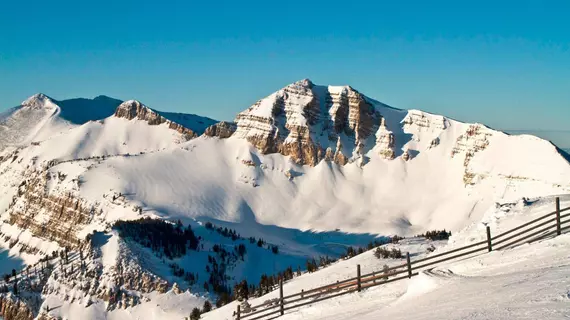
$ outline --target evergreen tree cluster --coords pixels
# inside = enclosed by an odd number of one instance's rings
[[[439,240],[448,240],[451,235],[451,232],[447,232],[444,228],[443,230],[433,230],[417,236],[418,237],[423,237],[430,240],[434,241]]]
[[[328,256],[320,256],[318,259],[318,263],[315,258],[307,260],[306,263],[306,268],[309,273],[313,272],[318,271],[319,268],[323,268],[337,261],[337,259],[331,258]],[[300,270],[298,270],[298,274],[300,275]]]
[[[222,301],[226,304],[234,300],[243,301],[253,297],[259,297],[268,293],[274,290],[278,287],[280,281],[287,281],[293,279],[296,274],[291,266],[282,272],[272,275],[262,274],[258,285],[250,284],[245,280],[242,281],[235,284],[233,290],[233,294],[222,298],[229,299],[226,301]],[[300,267],[298,267],[296,275],[300,277],[301,273]],[[218,306],[218,302],[215,304]]]
[[[235,247],[235,250],[237,254],[242,260],[243,262],[245,254],[247,253],[246,246],[244,244],[240,244]]]
[[[172,263],[168,265],[170,267],[173,274],[178,277],[184,278],[185,281],[191,286],[197,283],[199,277],[198,273],[195,274],[190,272],[186,272],[182,267],[175,263]]]
[[[204,289],[207,291],[212,291],[216,293],[221,297],[223,295],[231,295],[231,290],[227,282],[230,278],[226,275],[227,263],[226,259],[228,255],[226,250],[221,247],[218,247],[218,259],[220,260],[219,264],[215,257],[208,255],[208,265],[206,265],[206,271],[208,272],[209,276],[208,280],[204,283]]]
[[[383,245],[391,243],[396,244],[401,240],[405,238],[395,235],[395,236],[387,238],[383,238],[382,240],[374,240],[373,242],[369,242],[367,245],[366,249],[361,247],[355,248],[351,246],[347,247],[347,250],[345,254],[341,255],[342,260],[343,259],[348,259],[363,253],[368,250],[373,250],[371,249],[377,248]]]
[[[306,264],[306,268],[309,273],[312,273],[318,270],[319,266],[318,266],[316,261],[314,258],[310,260],[307,260]]]
[[[205,227],[206,229],[215,231],[224,237],[229,238],[230,238],[234,241],[239,240],[237,239],[242,239],[241,237],[236,231],[232,229],[228,229],[227,227],[223,228],[221,227],[217,227],[210,222],[205,222]]]
[[[278,254],[279,250],[278,246],[276,245],[271,245],[270,247],[272,252],[275,254]]]
[[[233,247],[233,250],[227,250],[225,246],[216,244],[211,248],[215,255],[208,255],[208,263],[206,266],[206,271],[209,275],[208,279],[204,283],[204,289],[207,291],[212,291],[218,295],[218,299],[216,302],[216,306],[220,307],[234,300],[230,286],[228,285],[228,281],[230,278],[226,273],[228,267],[234,263],[240,258],[243,260],[247,250],[245,244],[238,244]]]
[[[188,249],[197,251],[200,239],[196,237],[190,226],[184,227],[180,221],[174,224],[158,219],[152,219],[147,217],[136,220],[128,221],[117,221],[113,227],[118,230],[121,237],[129,238],[152,250],[157,253],[171,259],[185,255]]]
[[[251,244],[253,244],[257,243],[258,248],[259,247],[263,247],[263,246],[266,242],[262,239],[261,238],[259,239],[253,238],[255,237],[250,237],[249,240]]]
[[[393,248],[390,250],[387,249],[382,247],[377,247],[374,252],[375,257],[379,259],[385,259],[390,258],[395,259],[399,259],[404,258],[400,249]]]
[[[198,320],[201,318],[201,314],[206,313],[212,310],[212,306],[210,302],[206,300],[204,303],[202,310],[201,310],[197,307],[193,308],[193,309],[191,312],[189,319],[192,320]]]
[[[259,297],[270,292],[276,288],[281,280],[285,282],[294,278],[295,274],[291,266],[285,270],[273,275],[269,275],[263,274],[260,278],[259,284],[257,286],[253,285],[250,285],[247,291],[249,297]],[[300,268],[298,268],[299,272],[296,274],[300,274]]]
[[[233,291],[235,299],[241,302],[245,300],[249,299],[249,294],[250,288],[246,280],[243,280],[235,285],[234,287],[234,291]],[[251,291],[254,292],[254,290]]]
[[[243,239],[239,233],[232,229],[224,228],[215,226],[214,224],[208,221],[204,225],[206,229],[217,232],[219,234],[227,238],[231,238],[234,241],[238,240]],[[254,237],[247,238],[251,244],[257,244],[257,246],[263,248],[266,243],[262,238],[257,239]],[[267,245],[267,249],[271,250],[275,254],[279,254],[279,249],[277,245]],[[243,254],[240,254],[240,257],[243,257]]]

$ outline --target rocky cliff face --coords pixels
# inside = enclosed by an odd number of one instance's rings
[[[384,159],[391,160],[395,158],[395,138],[393,132],[389,131],[386,126],[385,119],[382,119],[380,126],[376,134],[377,140],[376,138],[376,143],[379,155]]]
[[[75,196],[72,191],[68,191],[64,195],[50,194],[47,189],[48,182],[55,184],[62,182],[68,177],[64,174],[59,172],[52,172],[45,170],[38,170],[33,167],[24,172],[25,179],[21,181],[17,192],[7,210],[8,218],[4,222],[29,232],[36,237],[54,242],[63,247],[76,247],[80,241],[77,237],[77,232],[88,223],[100,212],[96,207],[89,205],[83,200]],[[31,253],[36,253],[38,249],[27,245],[22,249]],[[11,238],[6,236],[12,244],[18,243],[18,238]]]
[[[94,235],[90,235],[86,241],[72,251],[62,250],[46,256],[38,263],[22,271],[18,276],[17,286],[19,294],[15,296],[11,291],[15,287],[13,277],[8,284],[0,279],[0,316],[7,320],[56,319],[49,313],[57,308],[47,303],[46,300],[74,303],[86,307],[96,303],[105,307],[107,311],[121,308],[125,309],[149,300],[146,294],[153,293],[165,293],[171,287],[168,282],[150,272],[142,266],[148,257],[142,257],[129,249],[122,239],[118,239],[118,251],[114,260],[104,264],[101,250],[100,243],[94,244],[93,239]],[[175,284],[172,289],[180,293]]]
[[[151,273],[142,267],[138,257],[128,249],[128,246],[120,239],[116,259],[112,261],[112,265],[104,265],[102,261],[102,255],[101,248],[97,245],[93,245],[92,237],[83,247],[77,249],[81,251],[78,258],[75,252],[68,255],[75,257],[68,260],[55,259],[50,263],[55,266],[49,277],[47,284],[43,286],[42,295],[56,297],[62,301],[79,303],[87,307],[94,303],[101,302],[105,304],[107,310],[111,310],[135,306],[145,300],[144,294],[153,292],[164,293],[170,288],[168,282]]]
[[[408,131],[423,132],[440,132],[447,129],[449,125],[449,121],[445,117],[436,115],[432,115],[416,110],[410,110],[407,115],[402,122],[403,124],[404,130]]]
[[[490,143],[489,138],[493,135],[493,131],[480,124],[474,124],[469,126],[467,130],[457,138],[457,140],[451,154],[452,158],[464,156],[463,161],[465,172],[463,179],[465,184],[468,185],[473,184],[476,178],[484,178],[484,175],[479,174],[470,169],[470,163],[472,159],[477,153],[486,149]]]
[[[360,157],[366,150],[366,145],[378,128],[382,117],[380,113],[366,97],[350,87],[316,86],[310,80],[305,79],[288,86],[259,101],[236,117],[237,128],[233,136],[246,139],[255,146],[263,153],[279,153],[291,157],[295,162],[300,164],[315,165],[323,159],[346,165],[349,159]]]
[[[32,312],[24,302],[10,294],[4,295],[0,295],[0,315],[6,320],[31,320],[35,317]]]
[[[217,137],[222,139],[227,138],[228,138],[233,135],[233,134],[236,130],[236,125],[237,124],[229,122],[223,121],[210,126],[205,130],[204,135],[212,137]]]
[[[146,121],[150,125],[157,125],[166,124],[171,129],[176,131],[184,136],[187,141],[198,136],[194,131],[168,119],[162,116],[157,112],[153,110],[136,100],[130,100],[122,103],[116,110],[114,116],[120,118],[124,118],[128,120],[136,119]]]

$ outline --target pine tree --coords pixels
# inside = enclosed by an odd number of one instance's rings
[[[218,299],[216,302],[216,307],[220,308],[230,302],[231,302],[231,298],[229,294],[225,291],[220,294]]]
[[[197,320],[201,318],[201,312],[199,308],[195,307],[192,311],[190,315],[190,320]]]
[[[207,299],[204,303],[202,311],[202,313],[204,313],[208,312],[212,310],[212,305]]]
[[[241,302],[242,301],[247,300],[249,297],[249,289],[248,284],[246,280],[244,280],[234,286],[234,295],[237,300]]]

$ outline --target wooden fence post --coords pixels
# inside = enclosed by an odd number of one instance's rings
[[[556,213],[557,231],[557,235],[561,235],[561,225],[560,208],[560,199],[558,196],[556,199]]]
[[[412,272],[411,261],[409,252],[407,252],[406,255],[407,262],[408,276],[411,280],[412,277]]]
[[[357,284],[358,292],[362,291],[361,290],[361,271],[360,264],[358,264],[357,267]]]
[[[487,226],[486,227],[487,240],[488,252],[491,252],[492,250],[491,233],[490,228],[491,227]]]
[[[237,315],[236,319],[239,320],[240,320],[240,306],[238,303],[237,308]]]
[[[280,288],[280,315],[283,316],[284,314],[284,310],[283,287],[283,280],[280,280],[279,284]]]

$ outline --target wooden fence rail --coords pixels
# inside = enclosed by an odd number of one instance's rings
[[[361,267],[357,264],[356,277],[347,279],[308,290],[303,290],[299,292],[284,296],[283,291],[283,281],[279,281],[279,298],[270,300],[249,308],[251,312],[245,312],[238,304],[236,314],[237,320],[256,320],[280,317],[287,311],[310,304],[334,298],[373,287],[411,278],[418,275],[419,270],[434,266],[447,261],[463,258],[493,251],[506,249],[520,244],[534,242],[552,236],[560,235],[565,231],[570,230],[570,218],[570,213],[562,214],[563,212],[570,211],[570,207],[564,209],[560,209],[560,199],[556,197],[556,207],[554,211],[492,237],[490,226],[486,226],[486,240],[478,242],[442,253],[411,261],[409,253],[406,254],[406,263],[389,268],[361,275]]]

